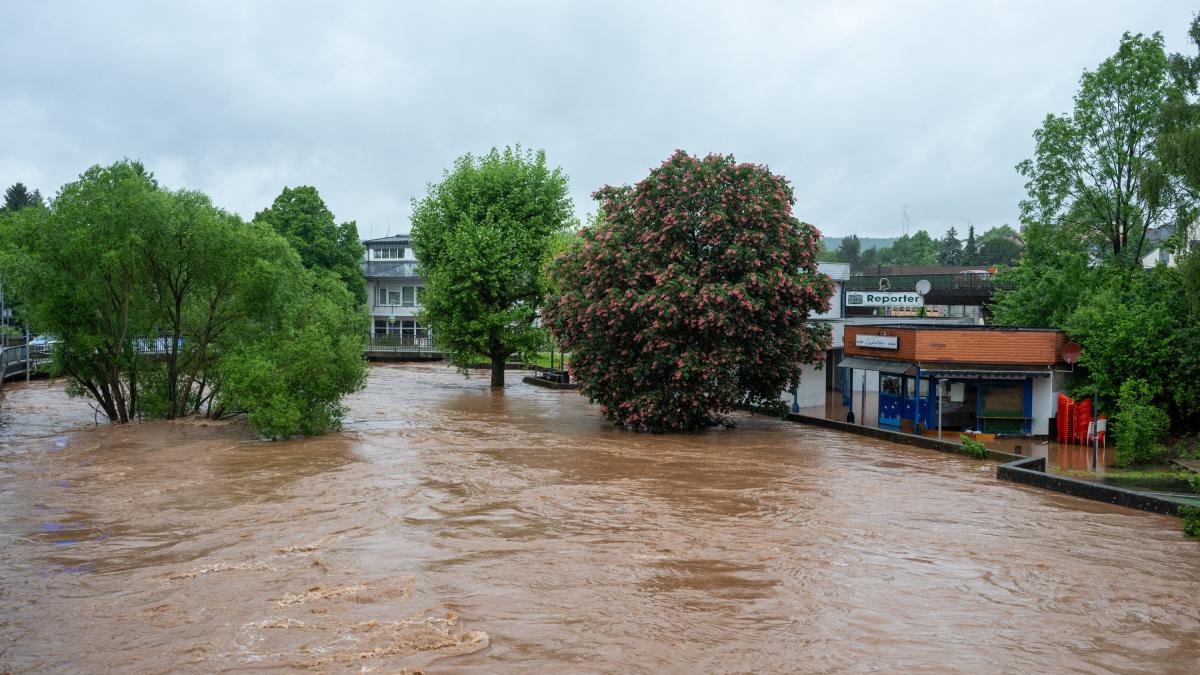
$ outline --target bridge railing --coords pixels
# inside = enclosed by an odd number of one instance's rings
[[[0,349],[0,381],[17,375],[26,373],[29,369],[36,369],[51,359],[53,344],[34,344],[7,347]]]
[[[368,351],[387,351],[438,352],[440,351],[433,337],[421,337],[406,335],[371,335],[368,342]]]

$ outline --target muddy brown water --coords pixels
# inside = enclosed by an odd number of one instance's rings
[[[160,422],[94,429],[86,402],[66,397],[59,382],[8,386],[0,403],[0,672],[191,672],[276,670],[481,672],[846,671],[1196,672],[1200,665],[1200,545],[1180,537],[1179,521],[995,481],[995,465],[758,417],[737,415],[738,428],[683,435],[637,435],[613,428],[576,393],[542,390],[515,381],[502,393],[490,392],[485,378],[466,379],[441,366],[373,367],[365,390],[349,398],[346,431],[313,439],[261,443],[242,426]]]

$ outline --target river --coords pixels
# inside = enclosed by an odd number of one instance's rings
[[[285,442],[259,442],[243,425],[184,421],[96,427],[86,401],[67,398],[61,383],[9,384],[0,400],[0,672],[201,672],[245,670],[488,672],[969,671],[1198,672],[1200,663],[1200,545],[1181,536],[1177,520],[995,481],[994,464],[748,415],[735,415],[736,428],[677,435],[638,435],[612,427],[576,393],[538,389],[512,378],[504,392],[490,392],[486,377],[465,378],[440,365],[373,366],[366,389],[350,397],[344,432]]]

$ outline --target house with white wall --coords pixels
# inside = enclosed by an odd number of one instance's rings
[[[421,306],[424,284],[417,271],[417,263],[409,235],[394,235],[364,241],[364,258],[362,265],[367,284],[368,302],[372,317],[372,338],[378,340],[385,340],[411,345],[429,341],[429,329],[418,320],[417,313]]]

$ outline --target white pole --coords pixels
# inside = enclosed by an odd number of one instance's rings
[[[937,392],[938,420],[938,437],[940,441],[942,438],[942,400],[943,390],[945,386],[946,380],[938,380]]]
[[[26,383],[30,382],[31,378],[32,362],[32,356],[30,343],[31,339],[30,331],[28,325],[26,325],[25,336],[25,348],[26,362],[25,367]]]
[[[860,409],[860,413],[862,420],[861,424],[865,426],[865,406],[866,384],[865,386],[866,378],[866,371],[863,369],[862,381],[861,404]]]

